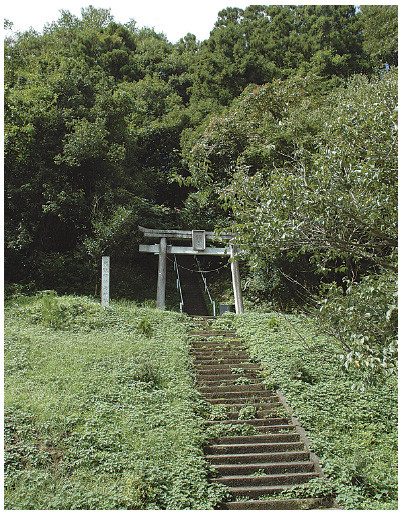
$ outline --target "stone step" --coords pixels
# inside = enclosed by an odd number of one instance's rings
[[[245,392],[265,392],[275,394],[275,391],[265,388],[264,384],[260,383],[254,384],[239,384],[224,386],[202,386],[197,389],[204,395],[209,394],[219,394],[223,393],[227,394],[230,393],[239,394],[244,391]]]
[[[271,463],[267,462],[238,464],[222,464],[214,465],[214,470],[222,476],[245,475],[249,475],[261,472],[267,475],[275,475],[287,473],[306,473],[314,471],[314,464],[312,461],[304,460],[305,461],[281,462]]]
[[[223,337],[220,339],[214,339],[207,335],[202,336],[204,337],[208,337],[208,339],[201,339],[201,335],[199,339],[193,339],[191,342],[191,346],[193,349],[197,349],[200,347],[207,349],[230,349],[231,347],[236,348],[240,347],[244,350],[246,350],[245,344],[242,340],[237,337],[233,335],[229,337]]]
[[[229,412],[234,412],[244,408],[244,407],[251,406],[255,407],[258,409],[268,409],[281,406],[280,400],[276,397],[271,398],[237,398],[235,404],[232,399],[209,399],[208,402],[214,405],[226,405],[230,407]]]
[[[277,408],[282,406],[279,401],[265,402],[255,402],[248,400],[242,403],[232,403],[229,399],[229,404],[222,401],[219,401],[213,404],[216,405],[225,405],[228,407],[226,411],[228,413],[238,413],[247,407],[253,407],[254,414],[260,412],[264,412],[268,410],[272,411]],[[250,408],[249,418],[256,417],[252,415]],[[244,412],[246,419],[248,418]],[[212,403],[211,401],[208,403]]]
[[[207,340],[201,341],[195,341],[191,342],[191,349],[192,353],[203,351],[208,352],[236,352],[240,351],[244,352],[248,350],[240,340],[233,340],[227,339],[220,341]]]
[[[240,405],[258,405],[266,403],[273,404],[281,405],[279,398],[276,396],[267,394],[263,395],[259,395],[253,394],[245,395],[243,392],[243,396],[235,396],[227,398],[218,395],[214,398],[202,396],[205,400],[212,404]]]
[[[206,446],[204,449],[205,453],[218,455],[233,454],[262,453],[265,452],[269,453],[282,452],[303,451],[305,448],[304,443],[300,442],[274,442],[272,443],[261,443],[239,444],[219,444]]]
[[[278,434],[266,434],[258,435],[236,436],[225,436],[219,437],[218,445],[231,445],[263,443],[277,443],[292,442],[296,442],[300,441],[300,435],[297,433],[282,433]]]
[[[204,350],[194,350],[190,351],[190,355],[197,359],[203,360],[216,358],[223,357],[241,357],[245,359],[249,359],[250,357],[247,351],[242,350],[236,351],[231,350],[227,349],[217,350],[213,349],[208,351]]]
[[[272,408],[270,409],[257,410],[254,415],[252,418],[250,415],[250,419],[263,419],[273,417],[277,417],[278,413],[278,409],[276,408]],[[240,411],[239,409],[235,411],[229,411],[227,414],[227,419],[230,420],[237,420]]]
[[[252,384],[258,383],[262,383],[263,380],[258,371],[254,369],[246,369],[241,371],[241,373],[236,373],[229,370],[201,370],[197,371],[196,376],[196,380],[198,381],[217,382],[223,385],[250,385],[248,381],[253,380]],[[234,382],[230,384],[227,384],[222,381],[234,380]],[[245,384],[243,384],[243,380],[247,380]],[[202,385],[210,385],[209,383]]]
[[[197,371],[202,373],[213,370],[226,371],[231,369],[231,368],[252,370],[260,370],[260,365],[250,362],[246,362],[241,364],[235,364],[232,366],[229,364],[207,364],[209,365],[201,364],[195,364],[195,368]]]
[[[284,425],[266,425],[254,426],[255,430],[261,433],[272,434],[280,432],[283,433],[289,433],[294,431],[296,426],[292,425],[286,424]],[[228,420],[231,421],[241,421],[239,420]],[[214,422],[219,424],[219,421]],[[257,420],[260,421],[264,421],[262,420]],[[259,434],[255,434],[253,435],[257,435]]]
[[[290,485],[301,484],[319,476],[318,473],[309,472],[301,473],[283,473],[275,475],[251,476],[253,475],[241,475],[225,476],[211,479],[211,482],[220,483],[228,486],[232,488],[237,487],[253,487],[285,485],[292,486]]]
[[[209,337],[220,336],[236,336],[236,332],[233,330],[222,330],[204,329],[200,329],[198,330],[194,330],[190,331],[190,335],[195,336],[205,336]]]
[[[332,505],[332,501],[327,499],[317,498],[307,498],[305,499],[282,499],[260,500],[238,501],[226,502],[222,504],[220,508],[224,510],[309,510],[326,508],[330,508]]]
[[[232,420],[212,421],[208,421],[207,424],[235,424],[233,425],[242,424],[249,424],[255,426],[287,426],[294,427],[289,418],[268,418],[266,419],[260,419],[238,420]]]
[[[202,384],[207,387],[228,386],[235,386],[239,385],[239,376],[243,379],[247,379],[247,385],[261,384],[264,380],[260,377],[257,377],[253,371],[251,371],[246,374],[240,375],[231,374],[227,374],[226,377],[218,379],[216,375],[205,375],[201,378],[197,376],[197,383]]]
[[[226,365],[224,364],[233,365],[231,364],[241,367],[246,364],[250,364],[250,360],[246,360],[243,358],[239,358],[235,357],[233,358],[221,358],[207,359],[203,360],[201,359],[194,359],[193,364],[197,367],[204,367],[214,365]]]
[[[295,425],[264,425],[260,426],[254,426],[254,429],[258,432],[262,434],[266,434],[287,433],[293,433],[295,429]],[[231,421],[240,421],[238,420],[228,420]],[[260,435],[257,433],[253,434],[256,435]],[[216,421],[217,424],[220,421]],[[262,421],[264,420],[260,420],[258,421]]]
[[[217,355],[210,358],[199,358],[193,357],[193,364],[200,364],[217,363],[226,362],[232,363],[230,362],[248,363],[252,362],[248,356],[243,356],[245,357],[240,356],[235,353],[231,355],[227,355],[219,356]]]
[[[231,352],[220,353],[216,352],[215,354],[200,356],[202,355],[191,354],[194,363],[201,364],[205,364],[209,361],[218,361],[231,360],[243,362],[252,362],[248,356],[241,355],[242,351],[238,354]]]
[[[258,426],[254,427],[258,432],[265,433],[270,433],[285,432],[283,431],[290,432],[294,430],[295,430],[295,426],[291,425],[280,425],[274,426],[276,425],[271,425],[269,426]]]
[[[216,377],[228,379],[233,379],[235,380],[241,377],[259,379],[261,382],[263,379],[260,374],[260,370],[254,369],[243,369],[239,372],[234,372],[230,369],[226,369],[222,370],[218,369],[214,370],[197,370],[197,374],[198,374],[197,378],[208,378],[209,375],[212,379],[216,381]]]
[[[284,490],[292,486],[293,485],[274,485],[272,486],[266,485],[262,486],[256,486],[234,487],[228,487],[228,493],[231,494],[234,499],[238,498],[245,499],[245,498],[256,499],[263,496],[279,493]]]
[[[258,390],[255,388],[251,389],[246,386],[238,389],[237,391],[227,391],[217,390],[209,392],[200,391],[205,399],[209,401],[214,399],[218,399],[235,400],[239,398],[273,398],[278,399],[277,395],[274,391],[270,390],[266,390],[262,389]]]
[[[261,464],[281,462],[302,461],[309,461],[310,457],[309,452],[304,449],[303,450],[291,451],[280,451],[268,453],[260,453],[226,454],[214,454],[206,455],[206,460],[214,466],[218,465],[241,464],[253,464],[261,463]]]

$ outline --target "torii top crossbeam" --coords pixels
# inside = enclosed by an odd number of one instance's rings
[[[234,245],[230,243],[234,238],[236,234],[230,233],[217,234],[201,230],[182,230],[160,229],[151,229],[139,226],[138,228],[147,238],[160,239],[160,243],[151,245],[139,245],[139,252],[153,253],[159,255],[157,295],[157,308],[163,310],[165,305],[166,271],[166,253],[181,254],[206,255],[225,255],[230,256],[232,260],[231,264],[236,313],[243,313],[243,306],[240,282],[239,266],[238,261],[235,257],[236,254]],[[175,240],[192,239],[192,246],[187,246],[179,247],[166,244],[168,239]],[[206,247],[206,240],[224,243],[229,241],[229,246],[224,248],[210,247]]]
[[[145,237],[154,238],[160,238],[164,237],[176,240],[177,239],[192,239],[194,232],[204,232],[206,240],[221,241],[229,241],[235,238],[235,234],[226,232],[221,234],[216,234],[215,232],[203,231],[186,230],[166,229],[151,229],[140,226],[138,226],[139,231],[143,233]]]

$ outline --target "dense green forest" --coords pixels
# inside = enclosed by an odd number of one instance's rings
[[[235,232],[242,255],[243,288],[251,305],[270,305],[283,310],[312,308],[325,327],[343,343],[343,365],[361,368],[365,379],[395,371],[397,228],[397,7],[329,5],[305,6],[251,6],[245,9],[228,8],[220,12],[207,40],[200,42],[190,33],[175,43],[151,29],[138,27],[134,21],[121,25],[107,9],[84,8],[79,18],[64,10],[59,19],[39,32],[11,33],[12,24],[6,21],[5,58],[5,280],[8,293],[54,289],[59,293],[96,294],[101,254],[111,255],[114,278],[112,294],[116,298],[139,299],[151,275],[146,273],[154,263],[138,254],[138,227],[228,229]]]

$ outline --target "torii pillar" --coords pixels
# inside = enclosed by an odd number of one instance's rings
[[[157,289],[157,293],[156,308],[164,311],[165,305],[166,278],[166,268],[167,246],[167,240],[165,236],[160,239],[159,250],[158,272]]]
[[[232,280],[234,296],[235,304],[235,310],[236,314],[241,314],[244,312],[242,296],[240,277],[239,267],[239,263],[236,257],[236,249],[234,245],[230,244],[231,269],[232,275]]]

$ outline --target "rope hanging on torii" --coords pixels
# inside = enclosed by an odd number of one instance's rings
[[[213,273],[219,271],[224,268],[228,267],[228,266],[230,263],[229,262],[212,270],[197,270],[191,269],[179,264],[177,264],[178,267],[187,271],[189,271],[193,273],[205,273],[203,274],[209,273]],[[167,256],[167,260],[173,263],[176,262],[174,261],[168,257]]]
[[[150,229],[139,226],[138,229],[147,238],[160,239],[159,244],[145,245],[139,245],[139,252],[153,253],[159,255],[158,270],[157,295],[157,308],[164,311],[165,305],[166,273],[166,266],[167,254],[198,255],[206,255],[227,256],[231,258],[232,281],[235,301],[235,309],[237,314],[243,313],[243,304],[240,280],[239,265],[236,256],[236,251],[235,247],[231,242],[234,238],[236,234],[230,233],[217,234],[201,230],[190,230]],[[168,239],[175,240],[192,240],[192,246],[175,246],[166,244]],[[208,241],[223,243],[229,245],[224,247],[207,247],[206,242]]]

